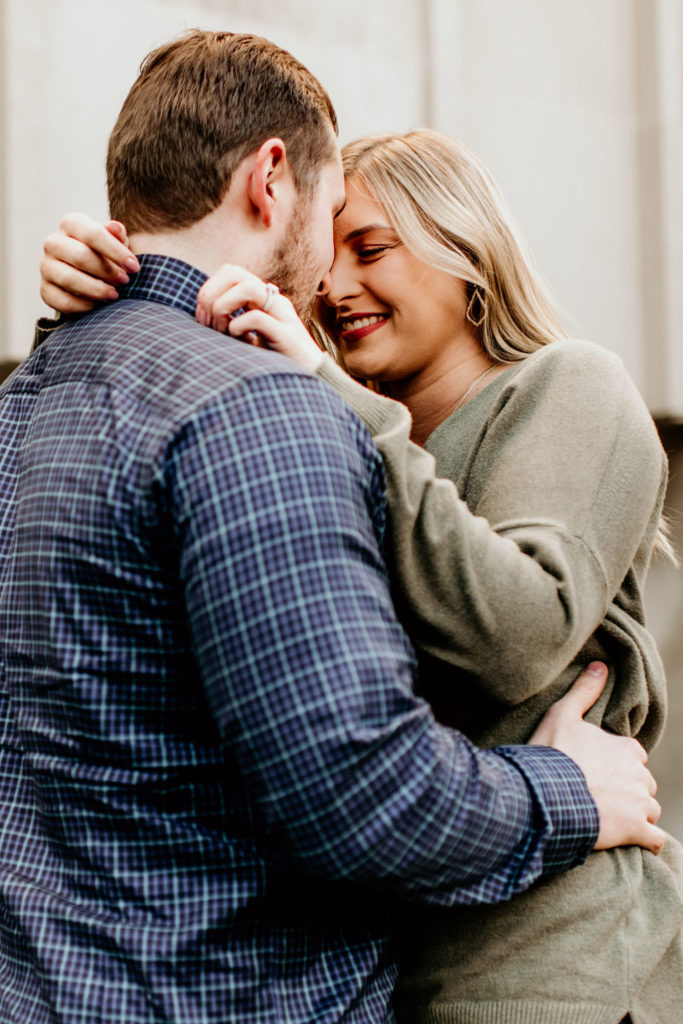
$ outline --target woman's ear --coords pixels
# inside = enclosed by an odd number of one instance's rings
[[[254,165],[248,179],[248,196],[264,227],[270,227],[278,203],[284,200],[294,184],[287,156],[285,143],[280,138],[270,138],[261,145],[256,155]]]

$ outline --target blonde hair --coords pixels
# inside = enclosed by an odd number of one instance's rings
[[[435,131],[424,129],[401,135],[374,135],[349,143],[342,151],[345,178],[364,182],[373,198],[382,205],[403,243],[419,260],[466,282],[469,297],[468,316],[486,353],[496,362],[515,362],[550,342],[567,336],[495,183],[483,164],[462,144]]]
[[[368,136],[349,143],[341,150],[345,178],[362,182],[385,211],[404,245],[422,262],[465,281],[469,298],[467,315],[484,350],[495,363],[517,362],[546,344],[568,337],[560,324],[558,314],[538,274],[534,261],[519,233],[496,184],[486,167],[461,143],[430,129],[419,129],[403,135],[389,134]],[[665,518],[661,519],[653,550],[677,563]],[[324,349],[334,349],[325,333],[324,315],[315,334]]]

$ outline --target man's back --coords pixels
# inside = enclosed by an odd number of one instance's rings
[[[301,458],[307,459],[305,436],[326,431],[314,416],[340,417],[336,399],[279,359],[201,330],[184,311],[131,300],[108,308],[62,331],[30,360],[4,390],[0,410],[3,449],[0,477],[14,525],[3,530],[1,620],[9,701],[7,725],[12,744],[22,751],[11,772],[22,775],[0,838],[7,923],[2,939],[9,943],[12,923],[26,935],[22,956],[39,964],[45,1007],[15,1019],[43,1021],[50,1005],[62,1020],[141,1020],[311,1019],[336,1019],[349,993],[325,991],[328,1008],[315,1009],[326,983],[306,973],[374,971],[384,943],[384,918],[349,906],[349,894],[315,916],[264,815],[256,813],[237,761],[250,745],[264,756],[269,744],[268,712],[275,689],[288,686],[294,662],[304,675],[316,639],[297,630],[296,605],[305,598],[290,567],[270,560],[280,548],[278,509],[270,491],[285,493],[297,475],[272,435],[301,434]],[[263,594],[291,603],[292,638],[270,636]],[[213,577],[215,549],[231,547],[230,579]],[[377,987],[384,1004],[394,978],[386,964]],[[290,536],[293,562],[305,558],[306,537]],[[302,503],[300,526],[306,532],[316,511]],[[22,1004],[17,981],[0,1000]],[[318,393],[318,404],[301,402],[302,388]],[[242,751],[228,748],[231,728],[239,738]],[[210,521],[219,503],[229,522]],[[309,944],[310,961],[290,947]],[[221,495],[201,492],[220,484]],[[378,545],[370,530],[362,542]],[[299,652],[281,650],[289,639]]]

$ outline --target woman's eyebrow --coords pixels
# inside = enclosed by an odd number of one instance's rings
[[[395,230],[389,225],[385,224],[374,223],[356,229],[348,233],[343,239],[345,242],[349,242],[355,238],[373,230],[387,230],[391,231]]]

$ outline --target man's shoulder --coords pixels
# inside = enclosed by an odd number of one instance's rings
[[[44,356],[47,379],[52,384],[74,380],[107,387],[126,394],[129,399],[172,412],[181,410],[261,378],[266,382],[274,377],[312,378],[284,356],[251,346],[202,326],[184,311],[159,303],[141,300],[121,300],[64,325],[37,351]]]
[[[199,416],[205,421],[214,413],[223,421],[249,408],[249,416],[281,422],[286,418],[300,423],[299,434],[313,432],[334,446],[339,444],[373,463],[378,456],[365,426],[330,387],[285,356],[246,344],[202,326],[184,311],[151,301],[126,298],[60,327],[30,358],[36,372],[35,359],[45,362],[40,371],[44,385],[73,384],[95,392],[104,387],[118,410],[140,429],[151,428],[159,439],[176,433]]]

